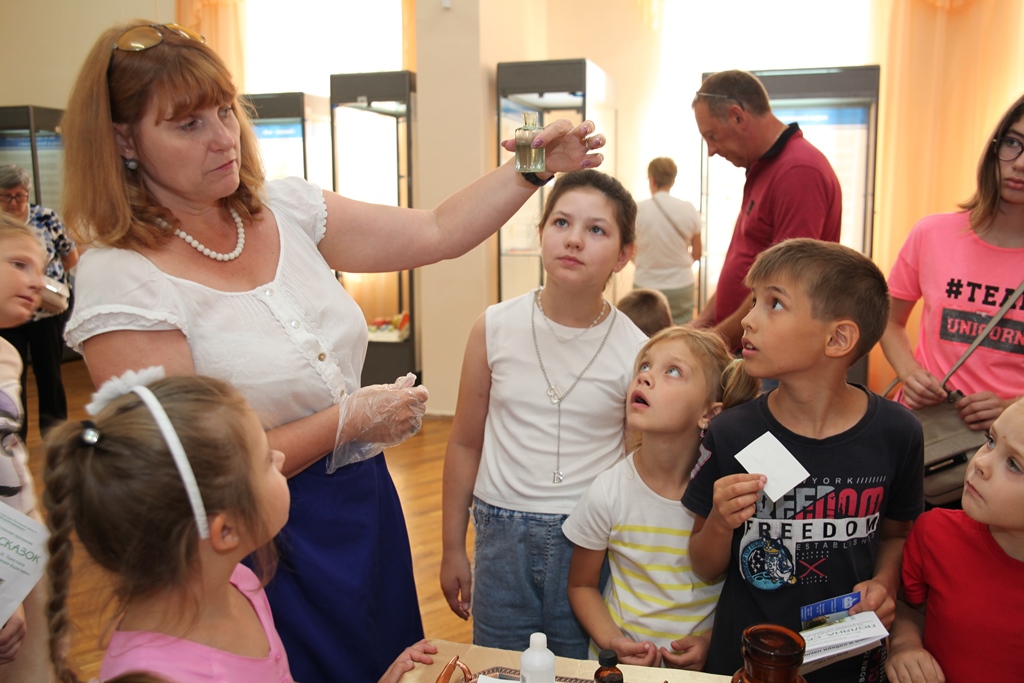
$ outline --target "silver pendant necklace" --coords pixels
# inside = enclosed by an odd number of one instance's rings
[[[599,356],[605,345],[613,328],[618,313],[613,307],[612,318],[604,336],[597,350],[583,369],[575,378],[567,390],[563,393],[552,383],[546,371],[538,344],[535,321],[535,309],[539,307],[543,315],[543,309],[540,302],[540,295],[542,288],[534,291],[534,303],[531,307],[531,332],[537,358],[544,380],[547,386],[546,393],[551,403],[555,405],[557,409],[556,453],[556,466],[553,472],[552,483],[559,484],[565,479],[560,467],[560,445],[561,405],[574,389]],[[590,329],[597,323],[596,319],[594,324],[584,330],[584,332]],[[604,312],[604,306],[602,306],[602,316]],[[577,335],[573,339],[581,336]]]
[[[599,321],[603,318],[606,309],[610,304],[602,298],[602,305],[597,317],[585,328],[584,328],[571,337],[563,337],[556,332],[550,320],[545,314],[542,303],[542,298],[543,286],[539,288],[538,293],[535,297],[537,306],[542,314],[544,322],[556,340],[560,343],[568,343],[574,341],[584,334],[590,329],[597,325]]]
[[[237,237],[236,245],[233,251],[226,253],[216,252],[206,247],[190,235],[179,228],[174,230],[174,234],[183,240],[205,256],[217,261],[231,261],[239,257],[244,248],[245,236],[242,219],[234,208],[228,208],[236,227]],[[169,225],[164,219],[157,217],[155,221],[161,228],[170,229]]]

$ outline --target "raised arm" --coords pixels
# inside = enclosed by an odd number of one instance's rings
[[[452,611],[462,619],[468,619],[472,593],[472,575],[466,547],[466,538],[474,487],[481,457],[491,382],[491,375],[487,360],[485,314],[481,314],[472,328],[465,352],[456,409],[445,457],[443,476],[442,521],[442,557],[440,573],[441,588]]]
[[[689,553],[694,574],[706,583],[712,582],[725,573],[730,559],[733,531],[754,515],[756,501],[767,479],[763,474],[732,474],[721,478],[714,483],[713,506],[707,518],[696,516],[689,544]]]
[[[449,197],[433,211],[382,206],[355,201],[330,192],[324,192],[327,209],[327,232],[318,247],[332,268],[352,272],[376,272],[400,270],[424,265],[459,256],[479,244],[505,224],[538,188],[524,179],[515,169],[514,160],[509,161]],[[605,145],[604,135],[593,135],[594,123],[586,121],[574,128],[569,121],[560,120],[547,125],[539,137],[545,149],[547,173],[539,174],[543,179],[553,173],[596,167],[603,161],[603,156],[593,151]]]

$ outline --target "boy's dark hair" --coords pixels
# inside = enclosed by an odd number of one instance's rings
[[[775,275],[788,277],[803,285],[811,301],[811,311],[814,318],[824,321],[848,319],[856,323],[860,332],[860,339],[849,360],[851,365],[868,352],[880,339],[888,322],[889,306],[888,289],[884,275],[868,257],[848,247],[835,243],[805,238],[794,238],[779,243],[760,253],[748,273],[744,284],[750,287]]]
[[[655,289],[639,288],[632,290],[623,296],[617,303],[617,308],[624,314],[642,331],[649,337],[663,329],[672,325],[673,321],[669,301],[663,293]]]

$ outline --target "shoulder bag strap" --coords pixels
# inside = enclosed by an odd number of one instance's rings
[[[1024,292],[1024,282],[1023,280],[1013,293],[1009,296],[1000,309],[990,320],[943,378],[940,385],[944,388],[951,377],[961,366],[1008,311]],[[882,395],[887,395],[901,381],[897,376],[886,388]]]
[[[664,209],[658,201],[656,196],[652,196],[652,200],[655,205],[676,231],[685,237],[685,235],[678,225],[669,215]]]

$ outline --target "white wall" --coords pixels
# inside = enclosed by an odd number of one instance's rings
[[[173,22],[175,18],[175,0],[3,0],[0,4],[0,62],[7,66],[0,92],[0,106],[15,105],[32,105],[65,109],[72,85],[84,58],[101,32],[118,22],[138,18],[150,19],[157,23]]]
[[[417,206],[431,207],[496,166],[495,70],[498,61],[544,59],[544,12],[545,0],[452,0],[450,10],[437,1],[417,3],[418,160]],[[417,280],[420,344],[424,384],[432,391],[428,411],[436,415],[454,414],[464,348],[472,323],[496,297],[496,245],[493,239],[457,259],[419,269]]]

